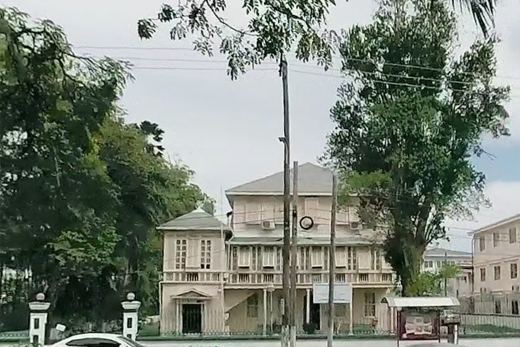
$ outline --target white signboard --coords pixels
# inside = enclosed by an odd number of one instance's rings
[[[351,303],[352,299],[352,285],[345,283],[335,283],[334,286],[334,300],[333,300],[335,304],[344,304]],[[328,303],[329,299],[329,283],[313,283],[313,304],[324,304]]]

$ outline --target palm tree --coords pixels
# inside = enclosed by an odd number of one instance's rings
[[[475,22],[480,28],[485,36],[488,36],[490,31],[494,26],[494,17],[496,6],[497,0],[451,0],[454,7],[459,6],[461,11],[469,11],[472,15]]]

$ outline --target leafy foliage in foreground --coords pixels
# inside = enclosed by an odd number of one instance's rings
[[[279,59],[282,54],[295,50],[296,58],[305,62],[314,59],[327,69],[332,63],[332,55],[336,49],[339,37],[336,32],[327,28],[327,17],[330,11],[335,9],[336,0],[242,0],[242,7],[247,25],[245,29],[238,27],[225,18],[225,12],[231,2],[224,0],[182,0],[175,5],[163,4],[156,17],[139,20],[137,29],[139,37],[143,39],[151,39],[161,24],[171,22],[170,36],[171,40],[184,40],[191,35],[195,35],[193,42],[194,50],[212,57],[215,44],[221,54],[227,55],[228,65],[228,75],[235,80],[240,73],[245,73],[247,67],[257,65],[266,59]],[[451,0],[453,6],[459,5],[462,12],[466,10],[472,14],[474,19],[484,34],[488,35],[489,30],[494,26],[493,18],[495,10],[496,0],[477,1],[473,0]]]
[[[343,72],[352,78],[339,89],[340,98],[332,109],[331,116],[337,127],[329,137],[327,157],[338,168],[344,172],[342,194],[344,199],[354,192],[360,196],[360,217],[370,226],[383,231],[386,258],[398,275],[405,294],[413,295],[413,284],[419,275],[423,252],[432,241],[447,236],[443,221],[448,216],[471,215],[471,210],[484,202],[483,193],[485,178],[472,164],[470,157],[483,155],[482,136],[489,133],[495,137],[509,134],[503,123],[507,115],[502,105],[508,98],[510,88],[493,86],[496,71],[495,40],[478,41],[459,57],[453,56],[456,32],[454,15],[443,1],[420,0],[383,1],[371,25],[354,27],[344,34],[341,50]]]
[[[213,202],[191,182],[193,172],[184,165],[168,163],[163,157],[161,143],[163,131],[154,123],[124,124],[116,103],[130,75],[124,65],[110,59],[95,60],[76,56],[59,27],[48,21],[34,22],[28,16],[13,9],[0,9],[0,167],[0,266],[31,273],[31,277],[21,276],[9,281],[0,280],[0,290],[9,300],[0,303],[4,323],[10,324],[18,304],[33,299],[36,292],[43,291],[50,300],[55,319],[85,319],[96,322],[110,318],[119,318],[121,293],[132,290],[154,312],[158,307],[157,284],[162,265],[159,235],[153,230],[156,225],[191,210],[204,203],[211,209]]]

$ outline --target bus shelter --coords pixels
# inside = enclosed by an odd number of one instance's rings
[[[459,322],[455,316],[449,313],[454,308],[460,306],[458,299],[453,297],[384,297],[381,302],[388,304],[394,313],[394,323],[397,345],[398,347],[400,341],[411,340],[441,340],[441,326],[446,326],[448,329],[448,343],[458,344],[458,328]]]

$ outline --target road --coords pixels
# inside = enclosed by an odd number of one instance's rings
[[[142,343],[147,347],[166,347],[174,345],[176,347],[242,347],[246,345],[249,347],[278,347],[281,343],[274,341],[185,341],[171,342],[163,341],[151,342],[147,341]],[[460,347],[520,347],[520,339],[462,339],[458,342]],[[396,342],[388,340],[339,340],[334,342],[334,346],[339,347],[396,347]],[[297,347],[325,347],[327,342],[324,340],[301,340],[297,342]],[[421,344],[421,342],[401,342],[399,347],[409,347]]]
[[[168,347],[172,346],[177,347],[243,347],[245,343],[249,347],[277,347],[281,345],[276,341],[249,341],[177,341],[173,342],[167,341],[145,341],[141,343],[146,347]],[[461,339],[459,343],[459,347],[520,347],[520,339],[502,339],[494,338],[492,339]],[[334,346],[339,347],[396,347],[396,342],[388,340],[338,340],[334,342]],[[297,347],[326,347],[326,340],[301,340],[297,342]],[[420,345],[422,342],[401,342],[399,347],[410,347]],[[0,343],[0,347],[9,347],[16,346],[16,344]]]

